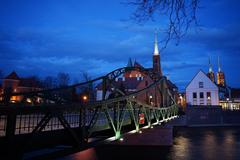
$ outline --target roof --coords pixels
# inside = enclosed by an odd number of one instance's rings
[[[185,89],[189,88],[188,87],[191,83],[197,76],[200,72],[204,74],[202,75],[204,75],[208,78],[206,79],[209,79],[212,83],[213,84],[218,88],[218,86],[213,82],[212,82],[205,72],[200,69],[191,80],[187,85]]]
[[[17,75],[15,71],[12,72],[7,76],[3,79],[17,80],[20,80],[19,76]]]
[[[178,87],[173,83],[169,80],[167,80],[167,83],[170,88],[173,89],[173,88],[178,89]]]
[[[143,68],[144,68],[141,64],[136,61],[134,63],[134,67]]]

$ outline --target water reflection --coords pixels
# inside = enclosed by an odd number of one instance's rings
[[[74,154],[60,159],[58,160],[97,160],[96,152],[94,148],[90,148],[90,149],[85,150]]]
[[[178,129],[174,139],[174,145],[170,147],[144,146],[133,146],[129,147],[125,146],[102,146],[94,149],[92,148],[83,152],[78,153],[68,157],[66,157],[66,160],[109,160],[118,159],[125,160],[129,159],[148,160],[160,160],[164,159],[171,160],[186,160],[190,159],[197,160],[207,160],[224,159],[229,160],[240,159],[240,127],[226,127],[228,128],[220,127],[211,128],[182,128]]]
[[[190,156],[191,151],[189,147],[190,145],[191,147],[191,143],[190,139],[186,138],[182,136],[177,137],[179,138],[175,138],[173,147],[172,152],[173,153],[171,159],[188,159]]]

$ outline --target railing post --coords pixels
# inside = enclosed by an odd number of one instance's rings
[[[13,159],[20,158],[21,156],[19,152],[18,146],[15,141],[14,138],[16,126],[16,115],[15,111],[14,111],[10,108],[9,107],[10,111],[10,113],[9,111],[7,115],[6,132],[6,137],[8,145],[7,147],[6,145],[7,149],[7,154],[9,159]]]
[[[6,135],[7,139],[13,139],[11,138],[15,135],[16,121],[16,116],[15,112],[10,112],[9,114],[8,112],[7,118],[6,131]]]
[[[84,147],[87,142],[86,139],[86,110],[84,106],[82,104],[80,111],[80,122],[79,120],[80,135],[81,147]]]

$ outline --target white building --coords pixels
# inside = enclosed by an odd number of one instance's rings
[[[210,80],[208,76],[202,71],[200,70],[191,81],[186,88],[186,100],[187,104],[192,105],[219,105],[219,101],[218,88],[216,84]]]

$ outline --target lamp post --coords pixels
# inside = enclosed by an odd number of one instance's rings
[[[88,96],[87,95],[83,95],[82,98],[82,141],[84,146],[87,142],[87,140],[86,137],[87,139],[86,134],[86,117],[87,115],[86,110],[84,105],[88,100]]]

